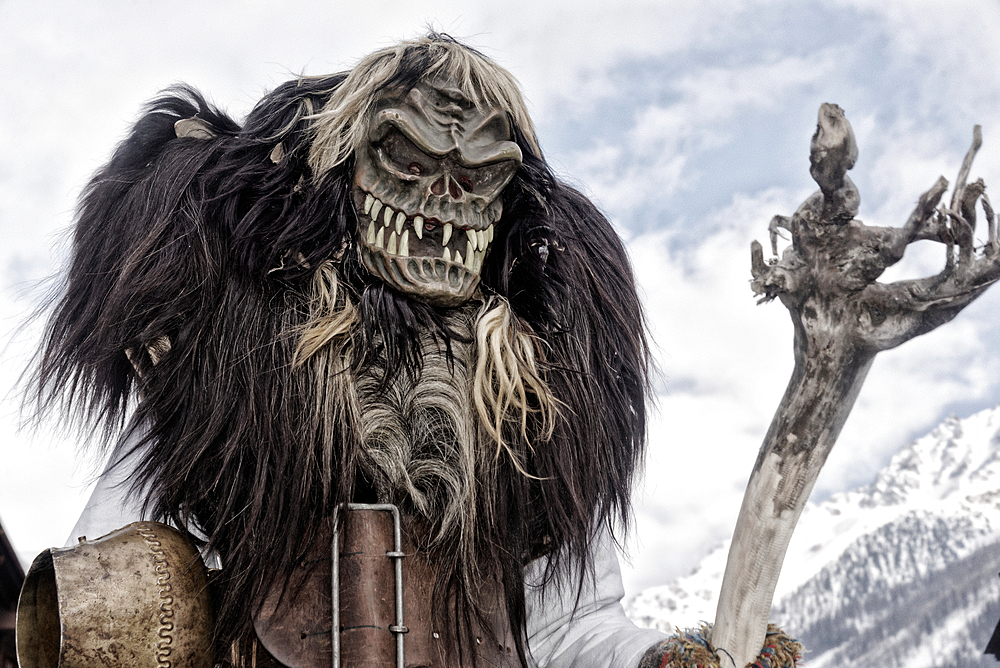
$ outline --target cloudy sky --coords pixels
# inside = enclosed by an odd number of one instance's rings
[[[99,461],[76,454],[75,439],[47,423],[36,430],[20,428],[15,381],[34,347],[41,318],[34,313],[66,258],[66,236],[79,190],[126,132],[143,103],[173,81],[193,84],[234,115],[242,116],[263,93],[299,73],[316,74],[345,70],[365,53],[433,27],[464,39],[512,70],[524,88],[547,156],[561,174],[589,194],[613,220],[630,247],[647,309],[660,371],[646,480],[636,497],[637,521],[625,574],[630,593],[681,576],[732,530],[746,478],[791,370],[791,326],[781,305],[756,306],[748,285],[750,241],[765,238],[773,214],[790,214],[815,188],[808,175],[808,144],[821,102],[843,106],[856,132],[861,156],[851,175],[862,193],[860,219],[869,224],[902,225],[919,195],[941,175],[953,180],[978,122],[986,140],[971,176],[1000,184],[1000,6],[994,0],[929,2],[759,0],[652,3],[506,1],[481,10],[472,3],[216,2],[0,2],[0,331],[4,343],[0,366],[0,519],[25,562],[45,547],[64,543],[85,501]],[[819,497],[867,482],[895,450],[951,413],[965,415],[1000,402],[1000,289],[995,289],[948,326],[879,358],[814,492]],[[943,263],[943,249],[919,243],[885,280],[935,273]]]

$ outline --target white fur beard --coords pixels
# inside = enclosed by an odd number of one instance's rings
[[[355,381],[360,411],[359,429],[363,453],[362,468],[373,482],[380,501],[396,503],[416,513],[439,528],[434,541],[459,533],[460,540],[471,538],[477,512],[477,475],[489,475],[494,466],[492,449],[482,436],[472,391],[475,366],[473,346],[453,339],[451,345],[452,359],[450,365],[443,344],[425,333],[420,340],[422,369],[417,379],[401,373],[384,387],[379,384],[384,371],[376,364],[365,369]],[[455,311],[451,325],[457,332],[470,336],[476,308],[467,307]]]
[[[335,439],[349,437],[358,456],[359,473],[372,486],[379,502],[393,503],[432,526],[431,546],[447,543],[460,549],[463,560],[475,569],[475,543],[484,526],[493,526],[500,469],[531,477],[525,468],[532,446],[551,437],[557,406],[540,372],[540,343],[501,298],[473,299],[464,306],[450,310],[439,334],[454,333],[447,344],[426,330],[419,334],[421,369],[415,376],[403,370],[384,383],[385,359],[369,359],[361,370],[352,370],[355,343],[352,334],[359,312],[338,285],[338,273],[329,262],[316,271],[308,324],[300,329],[300,340],[293,365],[303,370],[303,382],[318,382],[323,389],[318,395],[312,419],[326,444],[321,467],[330,480],[343,473],[334,464]]]

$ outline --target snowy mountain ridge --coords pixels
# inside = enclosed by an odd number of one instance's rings
[[[908,613],[925,615],[915,622],[928,626],[921,638],[928,639],[939,631],[935,616],[947,628],[969,626],[973,611],[985,620],[1000,603],[1000,467],[1000,410],[998,406],[965,419],[949,418],[930,433],[899,450],[871,484],[806,506],[789,547],[775,597],[773,617],[820,654],[810,657],[810,666],[867,664],[837,662],[858,659],[859,637],[905,622],[898,609],[905,604]],[[626,603],[626,611],[639,624],[668,631],[713,619],[728,549],[727,543],[712,551],[692,573],[668,585],[645,590]],[[933,657],[969,650],[979,639],[965,639],[965,650],[943,637],[928,661],[920,661],[909,649],[921,644],[909,634],[897,647],[887,640],[872,641],[870,650],[893,646],[893,654],[879,657],[880,665],[892,665],[895,656],[908,656],[906,665],[939,665]],[[938,596],[962,589],[948,579],[964,582],[964,601],[945,600]],[[836,649],[845,643],[854,643],[850,651]],[[919,590],[924,592],[918,600],[910,600]]]

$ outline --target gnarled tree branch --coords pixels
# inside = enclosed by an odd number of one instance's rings
[[[820,107],[817,130],[811,144],[811,174],[821,188],[801,205],[792,217],[776,216],[769,226],[773,253],[779,228],[789,230],[793,242],[780,259],[765,261],[761,244],[754,242],[751,249],[752,287],[764,302],[778,297],[789,310],[793,323],[795,366],[792,378],[771,424],[750,477],[731,546],[712,637],[722,665],[746,666],[758,655],[764,639],[774,591],[791,535],[820,471],[850,411],[876,354],[946,323],[1000,277],[1000,263],[993,211],[984,195],[983,181],[966,184],[973,159],[982,141],[979,126],[958,177],[949,208],[939,205],[948,185],[942,177],[921,198],[903,228],[868,227],[855,218],[860,200],[857,190],[846,174],[856,161],[857,148],[850,124],[838,106],[826,103]],[[876,281],[886,268],[901,260],[907,245],[925,238],[946,244],[944,271],[933,277],[883,284]],[[982,201],[991,241],[978,256],[974,248],[975,206]]]

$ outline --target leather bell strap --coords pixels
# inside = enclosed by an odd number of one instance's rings
[[[473,620],[467,625],[458,625],[454,599],[435,607],[434,588],[437,569],[427,552],[416,549],[423,532],[420,524],[402,518],[402,570],[405,667],[470,668],[474,664],[502,668],[516,668],[518,662],[500,583],[495,579],[480,598],[489,619],[488,630]],[[391,629],[396,626],[394,562],[387,554],[395,552],[392,514],[373,510],[352,510],[340,513],[339,560],[340,665],[344,668],[391,668],[396,666],[396,636]],[[278,579],[254,624],[260,642],[272,657],[288,668],[329,668],[332,664],[332,566],[330,553],[332,530],[329,522],[321,529],[312,549],[288,583]],[[435,608],[448,614],[434,614]]]

